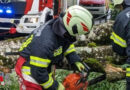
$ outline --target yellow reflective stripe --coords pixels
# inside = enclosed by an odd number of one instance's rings
[[[23,66],[22,69],[22,73],[27,74],[25,75],[30,75],[31,74],[30,71],[30,67],[26,66]]]
[[[65,56],[71,53],[76,51],[74,45],[75,44],[71,44],[67,50],[64,54],[64,56]]]
[[[126,76],[129,77],[130,77],[130,68],[126,68]]]
[[[130,77],[130,73],[126,73],[126,76],[129,77]]]
[[[126,68],[126,71],[130,71],[130,68]]]
[[[31,68],[27,66],[23,66],[22,69],[29,69]]]
[[[64,57],[65,56],[71,53],[76,51],[77,50],[73,49],[69,51],[64,53]]]
[[[22,45],[19,50],[20,51],[21,51],[30,44],[33,38],[33,35],[31,35]]]
[[[36,60],[49,63],[52,62],[48,59],[44,59],[39,57],[34,56],[30,56],[30,59]]]
[[[62,49],[63,49],[61,45],[59,48],[54,51],[54,57],[58,56],[58,55],[62,54]]]
[[[112,34],[110,38],[111,39],[117,44],[122,47],[127,47],[126,41],[113,32],[112,33]]]
[[[45,59],[33,56],[30,56],[30,64],[35,66],[42,67],[48,67],[49,63],[52,61],[48,59]]]
[[[52,73],[50,73],[49,76],[49,80],[46,82],[42,84],[39,84],[42,86],[46,89],[52,86],[52,85],[54,81],[52,77]]]

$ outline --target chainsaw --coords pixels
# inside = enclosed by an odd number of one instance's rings
[[[88,77],[90,72],[90,67],[84,63],[83,63],[85,67],[85,70],[81,72],[76,73],[76,72],[73,73],[68,75],[68,77],[67,75],[63,81],[63,84],[65,88],[65,90],[87,90],[87,87],[91,85],[95,84],[101,81],[106,79],[106,75],[104,72],[104,74],[97,77],[93,79],[88,81]]]

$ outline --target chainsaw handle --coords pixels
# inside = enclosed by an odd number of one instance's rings
[[[87,64],[83,62],[83,65],[85,66],[85,70],[88,74],[89,73],[91,69],[90,68]]]
[[[82,62],[83,66],[84,64],[85,69],[79,72],[83,73],[85,72],[89,73],[91,69],[90,68],[86,63]],[[74,70],[74,74],[76,71],[77,70]]]

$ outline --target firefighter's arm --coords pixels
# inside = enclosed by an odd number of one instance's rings
[[[76,54],[76,50],[75,49],[74,44],[71,44],[67,50],[64,54],[69,62],[71,64],[75,64],[77,67],[79,71],[80,71],[85,68],[83,64],[82,65],[81,60],[79,56],[79,55]]]
[[[49,90],[57,90],[58,86],[59,85],[57,81],[55,81],[52,77],[52,73],[50,73],[48,72],[48,68],[51,68],[51,61],[50,56],[51,58],[51,53],[49,49],[46,47],[47,48],[43,47],[45,48],[38,47],[34,47],[32,53],[30,57],[30,65],[32,66],[31,70],[31,74],[32,76],[44,89]]]
[[[126,43],[127,45],[126,50],[126,54],[128,58],[127,59],[125,64],[123,65],[122,66],[123,69],[126,69],[126,76],[129,81],[128,77],[129,79],[130,75],[130,23],[129,23],[126,28],[125,30],[126,32]]]
[[[127,58],[128,56],[126,63],[129,64],[130,64],[130,22],[126,28],[126,41],[127,45],[126,50]]]

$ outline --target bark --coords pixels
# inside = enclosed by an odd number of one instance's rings
[[[92,29],[89,34],[83,35],[82,35],[79,37],[77,43],[76,41],[76,46],[86,46],[89,44],[87,43],[94,42],[98,45],[106,45],[110,44],[111,40],[110,41],[110,36],[113,29],[112,28],[114,21],[108,21],[108,22],[97,25],[94,25]]]
[[[25,37],[17,37],[19,38],[14,38],[2,41],[0,41],[0,71],[2,71],[2,68],[7,67],[11,69],[15,67],[14,66],[18,57],[18,55],[7,55],[4,53],[9,52],[18,52],[18,50],[22,43],[25,39]]]
[[[107,75],[107,80],[112,81],[124,79],[126,75],[126,71],[121,68],[112,66],[111,64],[107,64],[105,67],[106,77]]]
[[[78,47],[76,48],[77,52],[85,63],[91,68],[91,71],[97,72],[106,73],[107,79],[107,80],[111,81],[124,79],[125,77],[125,70],[124,70],[119,67],[118,68],[116,64],[122,64],[125,60],[126,57],[121,57],[119,56],[115,53],[113,51],[110,45],[108,46],[104,45],[106,46],[92,47]],[[66,60],[64,60],[64,62],[60,64],[61,66],[57,68],[61,68],[61,67],[65,69],[71,69],[70,64],[69,66]]]
[[[77,52],[80,56],[82,60],[84,60],[88,58],[92,58],[96,59],[100,61],[107,61],[111,63],[118,64],[122,64],[126,61],[126,57],[123,57],[118,55],[114,52],[113,51],[111,45],[103,45],[105,46],[91,47],[77,47],[76,50]]]
[[[117,66],[107,62],[102,62],[95,59],[90,58],[86,60],[83,61],[91,68],[91,71],[97,72],[106,73],[106,78],[108,81],[112,81],[121,80],[125,78],[126,72],[126,71],[119,67],[117,67]]]
[[[120,68],[114,67],[113,64],[121,64],[124,62],[125,62],[126,57],[122,57],[113,52],[111,45],[109,45],[110,43],[110,38],[109,38],[111,34],[112,30],[113,21],[109,21],[103,24],[97,25],[94,26],[89,35],[82,35],[75,44],[77,46],[76,49],[77,53],[80,55],[81,59],[89,65],[92,71],[101,72],[106,73],[108,81],[109,80],[119,80],[125,77],[125,71],[124,71]],[[14,66],[18,57],[19,56],[13,55],[7,56],[6,57],[5,52],[17,52],[22,43],[25,39],[26,38],[16,38],[12,39],[3,41],[0,41],[0,71],[10,71],[6,69],[4,69],[5,67],[10,68],[14,68]],[[57,67],[60,68],[71,69],[71,67],[65,59],[63,63],[58,63],[61,64]]]

